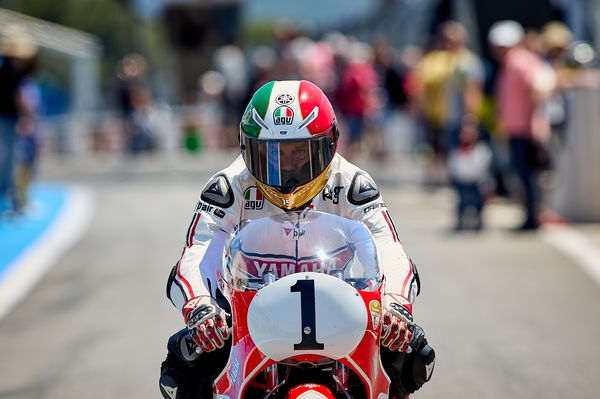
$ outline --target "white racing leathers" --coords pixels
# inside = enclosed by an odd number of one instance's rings
[[[205,186],[196,207],[187,232],[186,242],[182,255],[173,272],[166,291],[173,304],[180,310],[187,301],[201,295],[215,296],[221,271],[224,248],[229,238],[242,221],[280,214],[284,211],[264,198],[256,186],[253,178],[240,155],[230,166],[215,174]],[[382,261],[385,278],[385,292],[403,296],[412,304],[418,291],[418,276],[412,263],[405,253],[385,204],[375,183],[369,175],[337,154],[332,161],[330,177],[322,190],[309,204],[316,210],[363,222],[371,232],[375,240],[379,256]]]

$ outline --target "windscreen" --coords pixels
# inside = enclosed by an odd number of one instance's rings
[[[376,248],[370,233],[361,223],[333,215],[320,213],[310,210],[291,212],[286,214],[255,220],[244,226],[230,242],[225,257],[225,278],[232,287],[238,290],[250,291],[262,288],[269,279],[275,280],[294,273],[311,272],[323,273],[333,275],[344,280],[358,289],[370,291],[376,289],[381,282],[381,273],[378,263]]]

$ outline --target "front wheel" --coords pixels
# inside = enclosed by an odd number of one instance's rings
[[[305,399],[335,399],[334,395],[329,388],[319,384],[306,383],[295,386],[291,389],[286,396],[286,399],[296,399],[300,398]]]

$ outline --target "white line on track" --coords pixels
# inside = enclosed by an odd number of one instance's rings
[[[67,250],[78,241],[85,231],[92,218],[94,206],[93,195],[89,189],[81,187],[74,187],[69,189],[66,201],[56,218],[45,232],[16,259],[8,268],[7,274],[0,282],[0,319],[6,315],[16,303],[23,299],[48,269],[55,264],[56,260]]]
[[[574,259],[580,268],[586,273],[600,286],[600,248],[583,234],[572,228],[564,226],[552,227],[544,228],[542,235],[545,241],[551,244],[564,253]]]

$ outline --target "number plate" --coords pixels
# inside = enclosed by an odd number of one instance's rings
[[[259,291],[251,302],[247,316],[249,332],[258,349],[271,359],[278,361],[300,354],[313,353],[336,359],[342,358],[351,352],[361,340],[367,327],[367,310],[357,290],[346,283],[330,275],[315,273],[299,273],[284,277]]]

